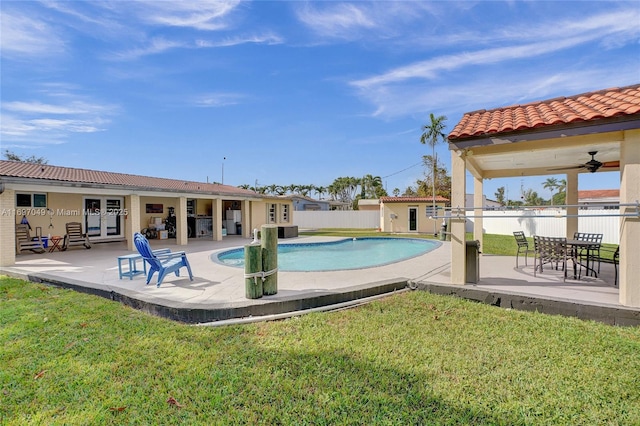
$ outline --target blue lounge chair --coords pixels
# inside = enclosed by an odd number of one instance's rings
[[[145,236],[139,233],[135,233],[134,238],[134,242],[138,251],[145,261],[150,265],[150,269],[148,273],[146,284],[150,283],[153,273],[158,271],[158,278],[157,287],[159,287],[167,274],[173,272],[179,277],[179,269],[186,266],[191,281],[193,281],[193,276],[185,251],[177,252],[162,253],[155,254],[151,249],[148,241]]]

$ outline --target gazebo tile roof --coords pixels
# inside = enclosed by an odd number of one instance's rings
[[[593,121],[614,117],[636,114],[640,112],[640,84],[621,88],[611,88],[595,92],[591,92],[565,98],[557,98],[521,105],[517,105],[488,110],[479,110],[464,114],[462,118],[449,135],[449,140],[454,140],[480,136],[488,134],[504,133],[520,130],[532,129],[547,126],[565,125],[578,122]]]

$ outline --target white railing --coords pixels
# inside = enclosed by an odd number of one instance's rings
[[[543,210],[487,211],[483,213],[494,217],[483,217],[483,225],[484,233],[504,235],[511,235],[515,231],[524,231],[527,236],[538,235],[564,237],[566,233],[566,219],[564,210],[559,210],[556,217],[551,209]],[[302,229],[335,228],[348,228],[363,229],[372,228],[377,229],[380,225],[379,211],[295,211],[293,217],[293,224]],[[595,209],[579,210],[578,231],[588,233],[603,233],[603,243],[619,244],[620,217],[616,216],[619,210]],[[467,221],[467,231],[472,232],[475,218],[469,217]],[[468,211],[468,215],[473,215],[473,211]]]
[[[380,215],[379,211],[295,211],[293,215],[293,224],[302,229],[335,228],[353,228],[362,229],[373,228],[377,229],[380,225]]]
[[[483,232],[489,234],[512,235],[513,231],[522,231],[528,236],[538,235],[560,237],[566,237],[566,219],[564,210],[557,210],[557,217],[547,217],[553,216],[553,212],[550,208],[542,210],[506,211],[484,211],[486,215],[493,216],[483,218]],[[618,210],[598,209],[578,210],[578,232],[603,234],[603,243],[619,244],[619,237],[620,217],[616,216],[619,212]],[[467,218],[467,231],[472,232],[475,218]],[[472,215],[472,212],[467,212]]]

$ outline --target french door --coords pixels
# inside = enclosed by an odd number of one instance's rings
[[[418,229],[418,208],[416,207],[409,207],[408,214],[409,222],[408,226],[409,224],[408,230],[411,231],[417,231]]]
[[[123,198],[115,197],[84,197],[85,217],[85,229],[89,237],[93,239],[106,239],[123,237],[123,217],[125,213],[124,208],[124,202]]]

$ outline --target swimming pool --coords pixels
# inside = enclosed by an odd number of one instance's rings
[[[421,239],[370,237],[339,240],[334,242],[281,244],[278,245],[278,270],[283,271],[326,271],[360,269],[386,265],[409,259],[426,253],[438,247],[441,243],[434,241]],[[244,267],[244,248],[238,248],[211,255],[212,260],[229,266]]]

